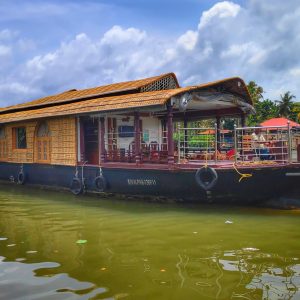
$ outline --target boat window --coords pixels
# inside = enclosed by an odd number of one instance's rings
[[[24,127],[16,127],[18,128],[14,128],[15,140],[15,148],[18,149],[25,149],[27,148],[26,133],[26,128]]]
[[[49,163],[51,160],[51,146],[50,148],[51,133],[48,126],[47,122],[44,122],[40,123],[36,132],[36,146],[35,151],[36,162],[43,163]]]
[[[7,156],[7,144],[5,138],[6,137],[5,134],[5,130],[4,126],[1,126],[0,129],[0,160],[2,160],[6,158]]]
[[[40,124],[37,132],[37,137],[44,137],[49,136],[49,131],[48,126],[46,122],[44,122]]]
[[[4,127],[0,127],[0,139],[5,139],[5,128]]]

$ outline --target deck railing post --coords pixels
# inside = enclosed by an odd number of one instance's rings
[[[215,164],[217,164],[218,157],[219,145],[218,147],[219,138],[218,129],[218,125],[219,124],[215,123]]]
[[[292,150],[291,145],[291,136],[290,127],[290,123],[289,120],[287,124],[288,126],[288,154],[287,152],[288,156],[288,163],[291,163]]]
[[[217,126],[216,136],[218,143],[217,143],[218,145],[217,150],[220,151],[221,149],[221,142],[220,144],[221,138],[221,120],[220,116],[217,116],[216,119],[216,128]]]
[[[184,124],[183,122],[184,127],[184,131],[183,134],[184,132],[183,151],[183,157],[186,158],[186,156],[188,153],[188,128],[187,130],[188,126],[188,119],[186,115],[184,115]]]
[[[173,108],[171,104],[169,103],[167,106],[167,131],[168,129],[167,136],[168,154],[168,164],[170,165],[174,164],[174,150],[173,131]]]
[[[178,124],[177,134],[178,140],[178,144],[177,146],[178,150],[177,148],[178,156],[178,164],[180,164],[180,158],[181,154],[180,151],[181,139],[180,141],[181,137],[181,130],[180,121]]]
[[[99,142],[100,160],[100,164],[104,163],[105,161],[105,119],[104,117],[100,117],[99,123],[99,127],[98,130],[100,134],[99,135]]]
[[[234,153],[235,163],[237,163],[237,156],[238,150],[237,135],[237,131],[236,124],[234,124]]]
[[[141,162],[140,150],[141,146],[141,141],[140,124],[140,115],[138,111],[137,110],[134,114],[134,118],[135,136],[135,147],[134,145],[135,158],[136,164],[140,164]]]

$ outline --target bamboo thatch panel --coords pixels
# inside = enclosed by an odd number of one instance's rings
[[[24,122],[16,124],[9,124],[9,125],[5,127],[8,152],[7,160],[8,162],[23,163],[32,163],[34,159],[33,157],[34,153],[34,135],[37,122],[35,121],[33,122]],[[27,148],[25,149],[16,149],[15,144],[13,130],[17,127],[25,127],[26,129],[26,136]]]
[[[0,160],[3,161],[18,163],[31,163],[36,162],[37,158],[36,151],[37,151],[35,135],[40,122],[31,122],[13,123],[5,126],[5,139],[1,139],[1,145],[5,143],[6,147],[6,157],[1,157]],[[63,165],[76,165],[76,157],[77,153],[76,142],[76,123],[74,117],[66,117],[53,119],[47,121],[50,131],[51,136],[50,139],[50,158],[49,163]],[[13,130],[17,127],[26,127],[26,135],[27,149],[16,149],[15,144]]]
[[[76,115],[85,113],[104,112],[127,109],[135,109],[160,105],[164,105],[171,97],[180,95],[186,92],[193,92],[197,90],[213,88],[221,88],[228,92],[231,92],[244,98],[245,102],[252,104],[252,101],[246,86],[242,79],[235,77],[196,86],[181,88],[154,91],[105,97],[79,101],[74,103],[62,104],[54,106],[35,109],[28,111],[22,111],[0,114],[0,124],[19,121],[70,115]]]
[[[158,105],[163,105],[172,96],[186,90],[187,89],[177,89],[175,90],[169,90],[149,92],[127,95],[106,97],[66,104],[43,108],[4,114],[0,114],[0,123],[4,123],[43,118],[78,114],[103,111],[125,109],[151,106]]]
[[[76,165],[76,157],[77,153],[76,140],[76,121],[75,117],[67,117],[63,118],[49,119],[49,123],[51,130],[51,163],[61,165]]]
[[[42,98],[32,101],[5,108],[0,109],[0,111],[6,111],[31,107],[36,107],[49,104],[56,103],[64,103],[78,99],[100,96],[98,95],[105,95],[113,93],[121,92],[121,91],[125,92],[137,90],[153,83],[166,77],[173,77],[173,78],[179,88],[179,85],[177,79],[174,73],[168,73],[148,78],[131,81],[110,84],[108,85],[91,88],[80,90],[71,90],[58,94]]]

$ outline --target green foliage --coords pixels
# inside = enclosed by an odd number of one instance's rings
[[[215,138],[214,134],[201,134],[201,131],[193,130],[189,130],[187,136],[187,143],[186,147],[190,147],[201,148],[211,147],[214,142]],[[173,138],[175,142],[179,142],[178,141],[179,138],[182,145],[184,144],[184,130],[180,130],[180,134],[178,131],[173,133]]]
[[[260,101],[255,105],[256,113],[255,115],[250,115],[248,118],[248,125],[250,126],[254,126],[259,124],[269,119],[278,117],[278,107],[275,102],[272,101],[268,99],[265,100],[261,101]]]
[[[262,87],[257,85],[255,81],[250,81],[247,86],[249,92],[253,101],[254,105],[263,99],[263,95],[264,91]]]
[[[211,147],[213,143],[215,138],[214,135],[208,134],[207,135],[201,134],[203,135],[198,135],[192,136],[188,138],[188,147],[206,148],[207,148]]]
[[[300,122],[300,102],[295,102],[292,109],[292,113],[294,120],[297,120],[295,121]]]
[[[236,118],[230,118],[226,117],[228,118],[223,118],[222,122],[223,124],[223,129],[232,130],[234,130],[234,126],[236,123],[237,127],[239,125],[238,122],[239,120]]]
[[[283,117],[289,118],[292,113],[293,108],[294,104],[292,100],[296,97],[293,95],[292,95],[289,91],[280,96],[281,100],[277,101],[279,110],[279,115]]]
[[[268,119],[279,117],[285,117],[295,121],[298,121],[300,118],[300,103],[292,102],[295,96],[288,91],[279,97],[282,98],[278,101],[273,101],[269,99],[264,99],[263,95],[264,91],[262,87],[256,84],[255,81],[250,81],[247,86],[253,102],[256,113],[255,115],[251,115],[248,117],[247,124],[248,126],[252,126],[257,125]]]

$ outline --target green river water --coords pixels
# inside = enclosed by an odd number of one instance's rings
[[[300,299],[300,211],[288,211],[257,208],[144,203],[140,201],[132,202],[110,198],[75,197],[66,193],[58,193],[46,191],[37,191],[15,186],[0,186],[0,299],[155,299]]]

